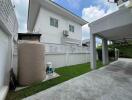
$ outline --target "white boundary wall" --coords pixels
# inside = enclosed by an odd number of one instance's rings
[[[73,65],[85,63],[89,62],[89,57],[90,57],[89,53],[85,54],[87,53],[76,53],[72,54],[74,53],[66,54],[67,53],[63,54],[46,54],[46,64],[48,62],[52,62],[53,66],[53,67],[57,68],[60,67]]]
[[[48,62],[52,62],[54,68],[55,66],[55,68],[58,67],[68,66],[72,65],[85,63],[90,62],[90,54],[89,47],[84,47],[76,45],[67,45],[57,44],[47,43],[49,44],[45,44],[46,61],[46,63]]]
[[[56,44],[48,43],[44,43],[45,47],[45,63],[50,62],[52,62],[54,68],[62,67],[64,66],[68,66],[72,65],[81,64],[85,63],[90,62],[90,51],[89,47],[85,47],[74,45],[66,45]],[[13,64],[15,72],[16,74],[17,72],[17,48],[15,48],[14,56],[14,60]]]

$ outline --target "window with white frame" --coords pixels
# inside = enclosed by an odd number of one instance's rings
[[[74,26],[73,25],[69,25],[69,30],[70,32],[74,32]]]
[[[58,28],[58,19],[57,19],[50,17],[50,25],[55,27]]]

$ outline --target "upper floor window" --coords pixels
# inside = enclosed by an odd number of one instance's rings
[[[69,25],[69,30],[70,32],[74,32],[74,26],[73,25]]]
[[[55,27],[58,28],[58,19],[52,18],[51,16],[50,21],[50,25]]]

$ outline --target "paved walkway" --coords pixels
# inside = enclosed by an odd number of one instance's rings
[[[29,97],[24,99],[25,100],[132,100],[132,60],[128,59],[119,59],[119,60],[105,67],[88,73],[75,78],[63,83],[51,88],[41,92]]]

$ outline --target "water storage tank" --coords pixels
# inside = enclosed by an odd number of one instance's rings
[[[18,44],[18,76],[19,84],[25,86],[25,85],[29,85],[34,83],[39,82],[44,80],[46,76],[45,62],[44,55],[44,45],[41,43],[37,41],[25,41]]]

